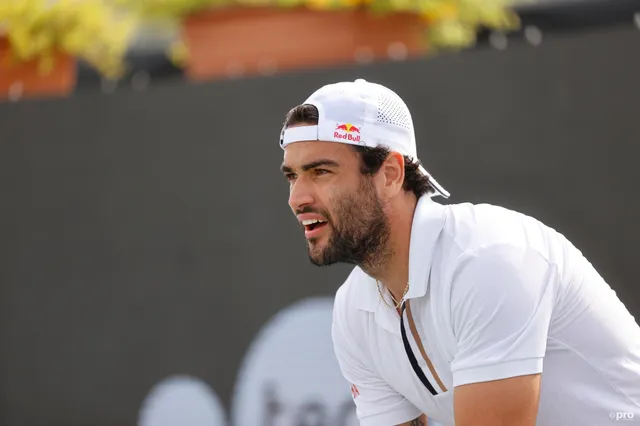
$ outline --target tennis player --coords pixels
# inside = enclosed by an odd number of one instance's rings
[[[432,200],[436,195],[446,198],[450,195],[418,162],[411,114],[402,99],[388,88],[362,80],[325,85],[287,114],[280,142],[285,154],[282,169],[290,185],[289,204],[305,232],[310,260],[319,267],[340,262],[356,266],[336,294],[332,332],[336,356],[344,377],[350,384],[361,426],[426,425],[428,418],[448,426],[595,426],[640,424],[640,327],[609,286],[577,248],[562,235],[527,215],[490,205],[444,205]]]
[[[640,424],[640,327],[613,291],[584,256],[561,234],[528,216],[496,206],[464,204],[442,205],[431,198],[450,195],[424,168],[417,159],[412,118],[406,105],[393,91],[377,84],[359,80],[324,86],[287,114],[281,137],[284,159],[282,169],[290,185],[289,204],[305,232],[311,262],[321,267],[340,262],[356,266],[336,294],[332,332],[336,356],[351,388],[361,426],[425,425],[429,417],[446,426],[599,426],[615,424]]]

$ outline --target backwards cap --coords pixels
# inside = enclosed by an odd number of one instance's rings
[[[280,140],[280,144],[283,149],[289,144],[304,141],[320,141],[344,143],[360,146],[375,147],[384,146],[391,150],[409,157],[414,161],[418,161],[413,122],[408,108],[402,99],[393,91],[381,85],[359,79],[354,82],[342,82],[326,85],[315,92],[303,103],[313,105],[318,109],[319,116],[318,125],[283,128]],[[420,165],[418,171],[427,176],[437,195],[447,198],[451,195]]]

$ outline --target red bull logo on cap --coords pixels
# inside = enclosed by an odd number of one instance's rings
[[[334,138],[346,140],[353,142],[360,142],[360,129],[357,127],[349,123],[341,124],[336,126],[336,130],[334,132]]]

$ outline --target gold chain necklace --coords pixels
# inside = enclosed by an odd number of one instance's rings
[[[389,292],[391,298],[396,305],[394,306],[389,305],[386,300],[384,296],[380,287],[379,282],[380,281],[376,280],[376,285],[381,298],[385,305],[390,308],[394,309],[398,309],[404,300],[409,288],[409,283],[408,281],[400,301],[396,301],[396,300],[391,292]]]

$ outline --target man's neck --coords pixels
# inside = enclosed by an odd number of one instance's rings
[[[373,278],[377,280],[386,287],[397,301],[401,300],[408,283],[409,259],[409,254],[412,224],[417,202],[414,197],[400,202],[398,206],[394,206],[389,213],[389,222],[390,232],[386,247],[383,254],[376,259],[366,265],[362,265],[362,269]]]

